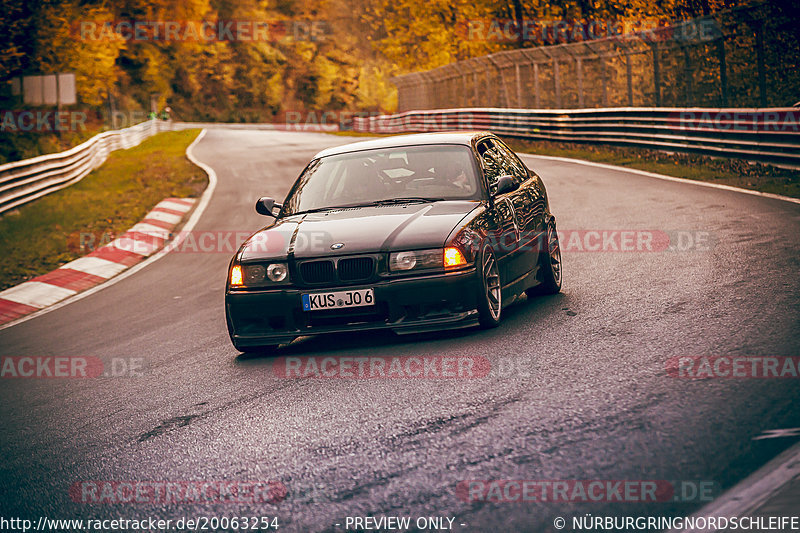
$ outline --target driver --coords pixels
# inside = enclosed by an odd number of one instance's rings
[[[360,202],[380,200],[385,197],[385,185],[380,181],[375,173],[374,168],[366,162],[359,159],[346,162],[347,182],[347,195],[350,201]]]
[[[469,181],[466,165],[463,161],[457,160],[451,160],[446,162],[442,166],[442,175],[447,182],[454,187],[462,191],[467,191],[471,192],[471,187]]]

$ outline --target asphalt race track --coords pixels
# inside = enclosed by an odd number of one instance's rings
[[[456,487],[461,480],[659,480],[711,482],[717,495],[799,440],[797,436],[753,440],[768,430],[800,427],[797,379],[687,379],[668,376],[667,360],[680,356],[800,356],[800,205],[765,198],[563,162],[526,158],[526,162],[543,177],[560,230],[649,230],[666,232],[677,249],[648,252],[580,251],[563,242],[564,288],[562,295],[519,301],[506,310],[500,328],[400,337],[385,333],[299,339],[281,350],[281,355],[467,355],[488,357],[493,373],[480,379],[283,379],[272,373],[273,357],[239,359],[227,336],[222,305],[229,253],[170,253],[134,275],[77,302],[0,331],[0,356],[88,356],[144,360],[141,376],[86,379],[0,379],[0,418],[3,427],[0,502],[6,516],[63,518],[277,516],[283,531],[343,531],[347,516],[454,516],[454,531],[553,531],[553,518],[583,515],[688,515],[706,502],[470,502],[457,498]],[[262,194],[282,199],[299,172],[317,150],[354,139],[313,133],[209,130],[194,153],[218,172],[219,184],[195,231],[253,231],[267,223],[253,208]],[[73,502],[68,491],[74,483],[93,480],[203,481],[207,480],[282,481],[289,493],[279,504],[89,504]]]

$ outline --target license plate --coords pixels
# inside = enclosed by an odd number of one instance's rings
[[[374,292],[372,288],[368,289],[352,290],[322,293],[310,293],[302,294],[303,311],[325,310],[358,307],[375,305]]]

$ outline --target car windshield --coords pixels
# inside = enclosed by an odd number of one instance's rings
[[[445,200],[478,199],[481,193],[478,184],[476,163],[469,147],[458,145],[425,145],[360,151],[324,157],[314,161],[308,166],[290,192],[284,204],[283,213],[287,215],[335,208],[410,202],[423,202]]]

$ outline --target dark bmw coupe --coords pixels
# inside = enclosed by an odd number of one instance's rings
[[[333,147],[318,153],[301,173],[282,205],[263,197],[256,204],[257,212],[275,219],[268,226],[251,236],[236,253],[229,267],[225,301],[227,324],[233,345],[242,352],[264,350],[303,335],[383,329],[406,333],[475,326],[494,327],[499,323],[503,309],[521,294],[553,294],[561,289],[561,259],[555,220],[551,213],[544,184],[497,136],[486,132],[456,132],[397,136]]]

